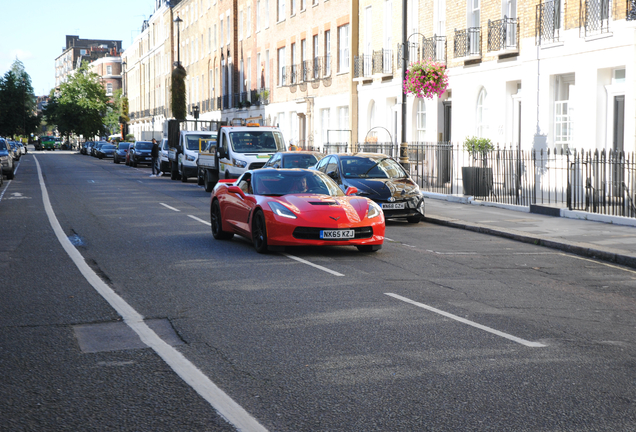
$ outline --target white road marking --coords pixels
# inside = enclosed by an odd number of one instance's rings
[[[285,253],[281,254],[289,258],[310,266],[314,267],[321,270],[336,276],[344,276],[344,275],[335,271],[331,270],[327,268],[310,262],[295,256]]]
[[[201,219],[193,215],[188,215],[188,217],[189,217],[204,224],[208,226],[211,226],[211,223]]]
[[[533,342],[522,339],[480,324],[432,307],[393,293],[385,293],[385,295],[392,297],[405,302],[428,310],[452,319],[463,323],[480,329],[529,347],[546,347],[547,345],[537,342]]]
[[[167,208],[176,212],[180,212],[181,211],[164,203],[158,203],[161,205]]]
[[[203,373],[177,350],[165,342],[153,331],[145,323],[142,316],[128,304],[107,285],[99,277],[85,262],[84,258],[72,244],[64,232],[52,208],[39,163],[35,157],[45,210],[53,230],[61,245],[85,278],[93,287],[122,317],[128,326],[139,335],[140,339],[151,348],[190,386],[202,397],[226,420],[240,431],[253,432],[268,432],[253,417],[219,388]]]
[[[9,185],[11,184],[12,180],[8,180],[8,181],[4,189],[0,195],[0,201],[1,201],[5,193],[8,188]],[[15,167],[14,172],[14,176],[19,167],[20,163],[18,163]]]

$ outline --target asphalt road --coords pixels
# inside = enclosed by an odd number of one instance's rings
[[[22,158],[15,179],[1,187],[0,292],[0,431],[230,431],[234,430],[315,431],[636,431],[636,271],[487,235],[430,224],[387,223],[385,248],[375,254],[361,254],[354,248],[290,248],[283,254],[258,255],[246,240],[214,241],[209,228],[209,194],[195,184],[149,177],[150,168],[134,168],[68,152],[30,153]],[[112,306],[89,282],[57,238],[47,215],[38,173],[38,163],[54,216],[85,262],[107,288],[170,346],[157,348],[140,340]],[[223,394],[236,403],[237,418],[223,414]],[[219,387],[219,395],[196,386],[207,380]]]

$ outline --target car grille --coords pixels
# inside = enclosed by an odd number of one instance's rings
[[[333,230],[333,228],[324,228],[302,227],[297,227],[293,233],[293,237],[298,239],[315,240],[320,240],[320,230]],[[360,239],[371,238],[373,235],[373,231],[372,227],[359,227],[354,229],[355,233],[354,235],[354,239]],[[337,241],[341,241],[345,239],[332,239]]]
[[[250,170],[262,168],[265,164],[267,162],[255,162],[250,164],[248,169],[250,169]]]

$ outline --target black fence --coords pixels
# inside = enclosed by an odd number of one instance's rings
[[[602,214],[629,217],[636,217],[636,154],[612,151],[583,151],[564,148],[559,149],[523,150],[502,146],[483,153],[466,152],[461,144],[445,143],[422,143],[408,144],[409,173],[424,191],[449,195],[468,195],[484,201],[520,206],[541,205]],[[357,152],[380,153],[399,159],[399,145],[394,143],[366,142],[352,145],[348,143],[329,143],[322,146],[323,153],[338,153]]]

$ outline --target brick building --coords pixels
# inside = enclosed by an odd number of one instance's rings
[[[69,75],[80,66],[84,59],[90,63],[100,58],[108,56],[118,56],[122,49],[122,45],[121,41],[113,40],[105,40],[83,39],[73,35],[67,35],[65,48],[62,49],[62,54],[55,59],[55,86],[57,87],[66,80]]]
[[[461,3],[444,0],[407,0],[405,20],[402,0],[173,0],[170,7],[162,0],[158,0],[156,10],[126,54],[128,91],[132,116],[137,124],[147,127],[153,111],[156,131],[162,129],[156,119],[168,118],[170,71],[178,56],[188,72],[187,86],[189,113],[198,106],[202,118],[230,121],[237,118],[258,119],[266,124],[278,124],[288,138],[307,146],[324,148],[325,143],[356,143],[366,140],[399,143],[402,131],[402,56],[410,62],[430,57],[448,66],[449,88],[440,98],[426,99],[406,98],[406,141],[413,142],[462,141],[471,135],[489,138],[496,143],[525,149],[575,146],[579,148],[636,150],[635,49],[635,24],[628,3],[611,0],[548,1],[470,0]],[[407,26],[408,50],[402,46],[403,25]]]

